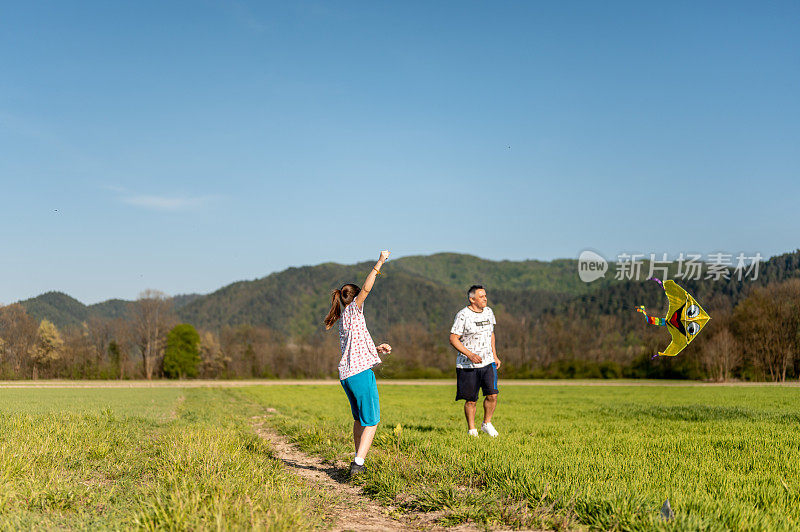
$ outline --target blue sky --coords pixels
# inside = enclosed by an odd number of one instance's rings
[[[797,249],[800,230],[796,208],[800,192],[800,2],[649,2],[131,2],[5,2],[0,8],[0,243],[0,303],[59,289],[89,303],[115,297],[132,298],[148,287],[171,293],[208,292],[236,280],[257,278],[293,265],[370,260],[384,247],[401,256],[456,250],[494,259],[575,257],[588,247],[612,258],[621,252],[758,252],[766,256]]]

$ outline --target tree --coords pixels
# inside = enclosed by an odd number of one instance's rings
[[[181,324],[174,327],[168,334],[163,363],[164,374],[169,378],[197,377],[198,367],[201,361],[200,356],[200,336],[191,324]]]
[[[112,367],[120,379],[131,376],[132,370],[130,369],[131,359],[130,355],[135,352],[138,348],[136,329],[136,324],[128,319],[117,318],[112,321],[113,329],[113,341],[109,342],[108,349],[108,356]],[[114,347],[112,353],[112,343]]]
[[[222,350],[219,341],[215,335],[208,331],[204,331],[200,336],[200,351],[202,363],[202,371],[203,377],[210,377],[214,378],[219,377],[222,372],[225,371],[231,360]]]
[[[22,375],[29,360],[29,354],[36,340],[38,327],[36,320],[29,316],[19,303],[0,307],[0,336],[3,340],[2,357],[2,363],[9,366],[16,375]]]
[[[794,279],[772,284],[755,290],[735,308],[732,327],[745,348],[751,355],[755,363],[768,373],[771,380],[785,382],[787,370],[800,350],[800,279]]]
[[[71,327],[65,331],[63,355],[60,357],[58,366],[54,372],[58,377],[77,378],[97,378],[99,371],[95,346],[91,344],[89,326],[84,321],[80,327]]]
[[[152,379],[158,360],[163,354],[166,333],[175,320],[172,310],[172,303],[164,293],[153,290],[147,290],[141,293],[133,308],[134,327],[136,342],[142,357],[144,375],[148,380]]]
[[[727,327],[725,327],[714,334],[706,344],[703,353],[703,362],[706,370],[713,380],[720,382],[729,381],[732,371],[742,360],[739,344],[736,339]]]
[[[117,375],[121,378],[123,377],[122,360],[122,355],[120,346],[118,342],[112,340],[108,345],[107,349],[110,361]]]
[[[53,323],[47,320],[43,320],[40,325],[37,334],[36,341],[29,353],[33,364],[33,379],[38,378],[38,367],[47,365],[61,357],[64,343],[60,333]]]
[[[86,325],[89,339],[91,343],[91,349],[93,357],[93,363],[98,369],[102,366],[106,358],[111,356],[108,350],[109,346],[115,338],[115,320],[105,318],[91,317]]]
[[[222,350],[231,360],[228,366],[234,375],[242,377],[270,377],[274,375],[271,370],[275,367],[273,357],[276,344],[280,343],[271,330],[264,327],[254,327],[250,325],[240,325],[236,327],[226,327],[221,331],[220,340]]]

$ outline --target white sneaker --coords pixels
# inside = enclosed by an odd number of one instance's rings
[[[486,433],[492,437],[496,437],[500,434],[496,430],[491,423],[483,423],[481,427],[481,430]]]
[[[478,437],[479,435],[478,430],[476,429],[472,429],[468,431],[468,435],[474,437]]]

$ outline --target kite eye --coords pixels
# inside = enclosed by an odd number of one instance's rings
[[[700,310],[698,306],[696,305],[691,305],[687,310],[686,314],[687,318],[696,318],[699,314]]]
[[[699,328],[700,328],[698,324],[694,322],[689,322],[686,327],[686,330],[689,335],[695,335],[699,332]]]

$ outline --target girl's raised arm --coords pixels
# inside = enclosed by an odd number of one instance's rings
[[[363,308],[363,304],[366,298],[373,286],[377,275],[390,254],[388,250],[380,251],[380,257],[376,264],[368,275],[361,290],[357,296],[355,301],[359,308]]]

